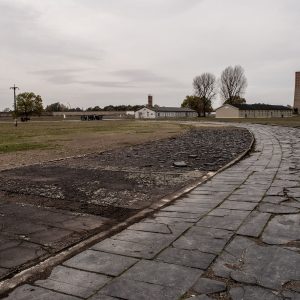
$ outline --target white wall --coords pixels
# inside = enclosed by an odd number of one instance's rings
[[[226,104],[216,110],[216,118],[238,118],[240,117],[239,113],[239,109],[230,105]]]
[[[135,112],[135,118],[138,119],[155,119],[155,112],[145,107]]]

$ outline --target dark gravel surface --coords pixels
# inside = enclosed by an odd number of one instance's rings
[[[246,149],[249,145],[251,141],[251,135],[247,130],[240,128],[207,128],[195,129],[178,137],[172,138],[113,151],[108,151],[94,155],[90,155],[80,160],[76,159],[65,161],[65,165],[77,167],[102,168],[124,169],[133,168],[145,171],[182,172],[184,169],[174,167],[174,162],[185,162],[186,166],[185,171],[197,170],[204,171],[215,171],[232,160]]]

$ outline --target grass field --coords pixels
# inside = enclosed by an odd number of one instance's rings
[[[49,121],[37,122],[19,123],[18,128],[14,127],[12,122],[0,123],[0,166],[12,166],[26,164],[69,156],[102,151],[128,145],[132,145],[158,139],[168,137],[182,132],[188,127],[180,124],[136,121],[132,120],[111,120],[109,121],[90,122],[70,121],[48,122]]]
[[[298,117],[278,118],[253,118],[233,119],[220,119],[210,118],[206,121],[228,122],[239,123],[249,123],[256,124],[271,125],[275,125],[293,127],[300,128],[300,116],[296,116]]]

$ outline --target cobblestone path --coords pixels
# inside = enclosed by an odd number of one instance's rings
[[[152,217],[142,221],[84,251],[54,268],[49,278],[19,287],[10,294],[7,299],[17,300],[22,299],[74,299],[106,300],[121,299],[151,300],[184,299],[202,300],[209,299],[242,299],[246,300],[263,299],[300,299],[300,130],[290,128],[250,125],[246,126],[254,133],[256,141],[255,150],[246,158],[232,167],[220,173],[207,182],[158,212]]]

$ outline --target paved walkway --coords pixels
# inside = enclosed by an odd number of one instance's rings
[[[34,300],[46,299],[65,300],[86,299],[92,300],[137,299],[191,299],[195,300],[216,299],[250,300],[257,299],[300,299],[300,130],[289,128],[248,125],[255,135],[256,141],[255,151],[247,158],[216,176],[208,182],[200,186],[168,207],[162,209],[151,218],[147,218],[116,235],[97,244],[60,265],[54,268],[49,278],[21,286],[11,293],[7,299],[15,300],[26,299]]]

